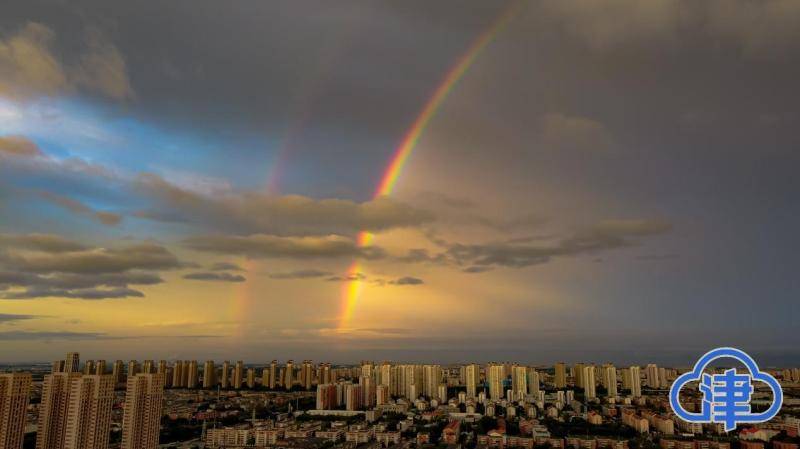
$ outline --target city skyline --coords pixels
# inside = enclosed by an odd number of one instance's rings
[[[75,350],[44,368],[0,373],[0,449],[43,449],[154,449],[158,447],[263,447],[277,444],[322,447],[345,443],[379,443],[384,447],[401,444],[422,446],[438,439],[452,445],[460,441],[478,448],[511,446],[532,449],[536,445],[627,449],[629,445],[653,445],[652,437],[658,438],[658,447],[684,443],[686,449],[696,449],[697,439],[729,449],[732,442],[729,431],[738,431],[738,443],[744,449],[763,449],[766,440],[776,449],[796,449],[800,423],[794,414],[797,404],[783,403],[782,415],[756,427],[738,428],[718,421],[702,423],[684,421],[664,408],[677,382],[696,368],[677,369],[654,364],[623,366],[560,362],[542,369],[510,362],[501,363],[448,365],[361,361],[359,365],[343,367],[309,361],[262,364],[260,373],[242,363],[187,360],[171,362],[150,360],[125,362],[84,359]],[[800,382],[800,367],[770,371],[771,381],[792,396]],[[687,390],[681,400],[682,407],[705,407],[705,397]],[[715,373],[729,372],[724,365],[706,363],[703,368]],[[762,397],[764,386],[750,392]],[[458,431],[466,425],[467,436]],[[572,435],[568,428],[577,423]]]
[[[547,371],[552,369],[555,386],[564,386],[568,368],[577,371],[570,375],[580,379],[580,371],[585,367],[601,367],[623,365],[646,367],[660,365],[683,370],[690,368],[692,364],[665,364],[651,358],[632,362],[622,362],[611,360],[591,359],[569,360],[564,358],[545,362],[532,362],[524,360],[495,358],[486,360],[470,359],[451,361],[447,358],[422,360],[375,358],[363,358],[359,360],[339,361],[328,359],[292,358],[264,359],[243,359],[227,354],[219,358],[196,358],[186,357],[167,359],[149,356],[137,358],[99,358],[89,355],[82,358],[78,352],[69,352],[66,359],[9,363],[0,363],[0,369],[4,369],[8,372],[26,372],[20,368],[47,367],[55,372],[80,372],[84,374],[105,374],[138,371],[163,373],[168,367],[172,372],[178,364],[185,370],[201,373],[210,367],[217,371],[221,369],[231,373],[230,379],[215,378],[207,380],[201,375],[198,387],[208,388],[205,382],[220,383],[225,387],[233,386],[234,378],[243,383],[247,381],[248,370],[254,367],[268,370],[274,378],[277,369],[283,370],[290,366],[292,372],[302,372],[307,366],[346,369],[368,365],[378,367],[384,365],[400,365],[457,367],[502,365],[503,366],[523,366]],[[793,364],[762,364],[765,368],[773,370],[791,368]],[[736,365],[719,361],[717,367],[727,367]],[[598,370],[598,379],[606,374]]]
[[[0,17],[0,363],[48,362],[77,347],[95,359],[236,360],[321,360],[480,361],[656,363],[683,366],[715,346],[738,346],[769,366],[788,366],[800,359],[795,258],[800,223],[796,83],[800,67],[800,5],[785,0],[716,2],[618,0],[593,3],[570,0],[434,2],[242,2],[233,7],[206,0],[152,10],[149,6],[120,1],[85,0],[77,4],[14,0],[4,3]]]

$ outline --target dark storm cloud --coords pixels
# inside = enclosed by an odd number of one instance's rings
[[[48,234],[0,234],[0,249],[15,248],[29,250],[55,253],[81,251],[88,247],[80,243],[69,240],[59,236]]]
[[[482,273],[487,272],[492,270],[493,268],[489,266],[471,266],[461,270],[462,272],[472,274]]]
[[[432,254],[428,249],[422,248],[413,248],[408,250],[406,254],[397,258],[398,261],[409,263],[441,263],[445,262],[444,258],[442,254]]]
[[[344,275],[346,276],[333,276],[326,279],[326,281],[331,282],[345,282],[358,281],[367,279],[367,277],[364,273],[358,272],[359,273]]]
[[[420,285],[425,284],[423,280],[419,278],[409,276],[405,276],[388,282],[392,285],[404,286],[409,285],[409,286],[414,285]]]
[[[0,340],[20,341],[27,340],[94,340],[104,338],[107,334],[96,332],[81,332],[59,331],[9,331],[7,332],[0,332]]]
[[[214,264],[210,268],[210,270],[215,271],[244,271],[244,269],[238,265],[233,263],[227,262],[219,262]]]
[[[141,291],[130,288],[131,285],[153,285],[163,282],[157,271],[180,268],[184,265],[167,249],[158,245],[147,243],[115,248],[90,247],[54,235],[34,234],[0,234],[0,299],[26,299],[56,297],[93,300],[144,296]]]
[[[638,244],[637,238],[662,234],[670,231],[673,227],[669,223],[658,220],[607,220],[597,224],[558,241],[553,245],[544,246],[504,243],[471,245],[455,244],[448,249],[448,254],[461,263],[468,263],[478,266],[490,266],[494,265],[519,268],[550,262],[554,257],[573,256],[593,253],[631,246]]]
[[[66,289],[34,287],[29,286],[26,290],[5,292],[0,297],[7,300],[15,300],[43,298],[69,298],[87,300],[93,300],[116,299],[134,297],[145,297],[141,291],[125,287],[113,288],[86,288],[66,290]]]
[[[141,272],[108,273],[94,274],[81,274],[56,272],[44,275],[24,272],[0,271],[0,285],[11,285],[70,290],[75,289],[84,289],[97,286],[114,287],[124,287],[130,284],[143,285],[154,285],[164,281],[156,274]]]
[[[240,275],[223,272],[196,272],[183,275],[183,279],[208,281],[231,282],[242,282],[247,281],[245,277]]]
[[[10,314],[0,313],[0,324],[10,323],[14,323],[14,322],[34,319],[39,317],[37,315],[19,314]]]
[[[32,253],[10,252],[0,256],[0,262],[21,271],[40,273],[50,273],[54,272],[88,274],[100,274],[126,272],[132,270],[158,270],[179,268],[181,264],[177,257],[164,247],[159,245],[148,243],[143,243],[120,248],[94,248],[78,251],[54,253]]]
[[[294,279],[302,279],[319,278],[332,275],[330,272],[314,269],[303,269],[294,271],[270,273],[268,276],[272,279],[279,279],[283,280]]]
[[[20,341],[37,340],[54,341],[63,340],[129,340],[152,339],[162,340],[171,339],[195,339],[224,338],[226,335],[206,335],[208,334],[186,335],[112,335],[102,332],[84,332],[62,331],[8,331],[6,332],[0,332],[0,340]]]

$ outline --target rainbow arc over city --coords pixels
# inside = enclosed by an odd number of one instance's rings
[[[425,104],[395,150],[375,192],[373,198],[392,195],[402,172],[424,132],[446,99],[485,49],[506,26],[515,15],[522,2],[511,2],[483,33],[476,38],[458,60],[452,65]],[[342,294],[342,308],[338,325],[339,332],[347,330],[361,296],[365,282],[361,277],[364,269],[361,261],[355,260],[348,268]],[[357,237],[356,242],[359,248],[369,247],[374,241],[374,234],[362,230]]]

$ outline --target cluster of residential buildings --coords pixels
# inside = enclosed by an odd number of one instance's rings
[[[109,447],[112,407],[114,403],[115,380],[111,374],[97,374],[98,368],[80,370],[79,353],[68,353],[66,359],[55,365],[52,373],[43,377],[36,433],[36,449],[105,449]],[[164,383],[163,374],[142,372],[127,377],[121,447],[127,449],[134,449],[158,447]],[[0,448],[22,448],[24,437],[26,410],[28,406],[32,379],[31,373],[15,372],[0,375]]]
[[[36,405],[28,405],[34,377],[24,372],[0,374],[0,449],[21,449],[30,408],[36,409],[36,449],[108,448],[115,407],[121,408],[120,439],[113,447],[147,449],[158,447],[162,418],[203,422],[201,438],[206,447],[293,447],[309,449],[316,443],[384,446],[438,443],[494,448],[547,446],[564,449],[628,449],[628,439],[591,435],[591,429],[623,425],[633,435],[657,435],[662,449],[730,449],[730,441],[721,427],[683,422],[668,410],[667,390],[680,371],[652,365],[619,368],[611,364],[557,363],[551,367],[534,367],[511,363],[470,364],[455,366],[363,362],[355,366],[316,364],[309,360],[253,366],[242,362],[152,361],[116,361],[109,366],[102,360],[80,361],[79,353],[69,353],[64,359],[53,362],[51,372],[40,381],[41,401]],[[778,435],[797,435],[799,424],[795,418],[784,417],[740,433],[741,449],[766,449],[763,444]],[[553,434],[554,423],[585,423],[587,435],[579,436]],[[267,404],[290,407],[279,417],[256,419],[255,410]],[[788,369],[776,373],[785,383],[800,383],[800,369]],[[683,397],[687,410],[699,408],[700,396]],[[799,449],[790,441],[779,441],[772,449]],[[308,406],[303,411],[291,407],[302,398]],[[481,429],[479,425],[486,418],[493,423],[492,429]],[[118,399],[124,390],[124,402]]]

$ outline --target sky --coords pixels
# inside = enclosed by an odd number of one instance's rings
[[[87,358],[224,359],[258,362],[293,358],[344,363],[363,359],[442,362],[475,361],[661,363],[687,365],[715,345],[738,346],[768,364],[793,364],[800,357],[798,327],[799,134],[800,4],[792,0],[736,1],[636,0],[426,1],[158,2],[10,0],[0,13],[0,362],[49,361],[77,349]]]

